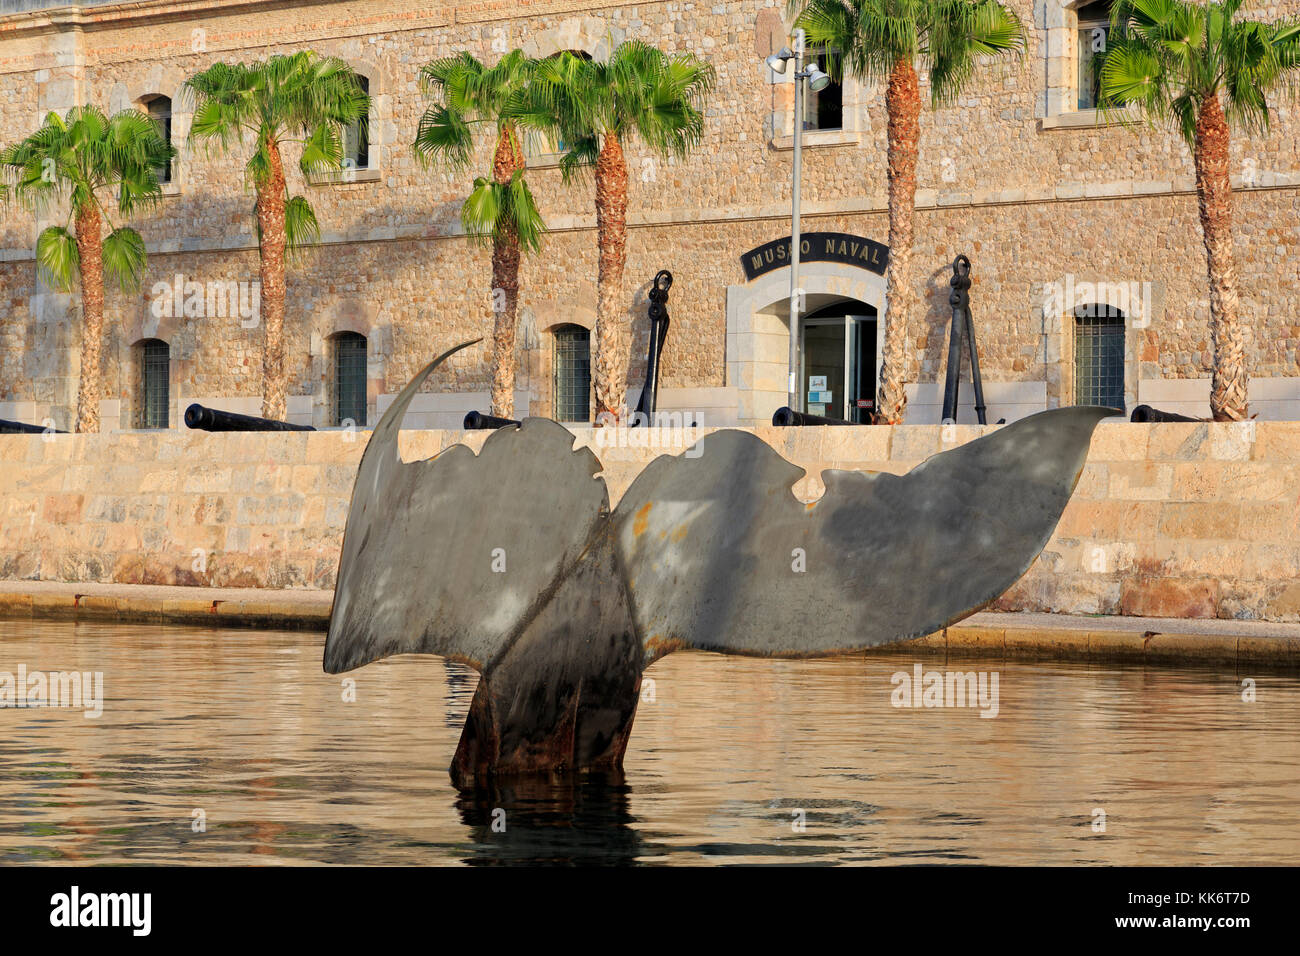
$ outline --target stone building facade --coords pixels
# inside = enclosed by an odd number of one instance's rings
[[[342,57],[366,78],[372,99],[368,153],[358,168],[323,182],[303,182],[292,164],[290,188],[310,198],[323,236],[290,264],[286,326],[291,420],[325,427],[337,422],[344,353],[360,377],[369,425],[427,359],[455,343],[491,333],[490,257],[459,231],[459,204],[489,160],[486,142],[470,174],[423,167],[409,148],[425,102],[416,78],[420,64],[466,49],[487,61],[516,46],[537,57],[572,49],[598,57],[627,37],[704,57],[718,70],[702,147],[687,161],[664,161],[632,142],[626,297],[631,328],[630,405],[644,377],[649,283],[661,268],[672,271],[671,326],[662,360],[659,403],[712,425],[765,422],[785,399],[789,271],[778,254],[790,232],[793,84],[763,63],[788,37],[784,0],[444,0],[139,0],[129,3],[8,0],[0,5],[0,142],[27,136],[49,111],[89,102],[108,110],[139,108],[167,117],[180,150],[160,208],[136,221],[149,249],[148,276],[137,294],[109,293],[106,312],[104,428],[180,425],[182,411],[193,400],[248,413],[260,409],[261,329],[247,313],[258,271],[252,203],[239,156],[185,146],[191,116],[181,88],[186,77],[218,60],[253,59],[304,48]],[[1074,402],[1099,383],[1079,379],[1102,374],[1129,408],[1138,403],[1206,415],[1211,354],[1208,298],[1190,155],[1174,133],[1120,123],[1089,110],[1079,51],[1096,39],[1082,5],[1064,0],[1010,0],[1030,34],[1026,55],[983,67],[956,107],[923,113],[915,259],[920,311],[910,331],[910,422],[938,421],[946,360],[951,261],[963,253],[973,262],[972,306],[991,421]],[[887,240],[883,89],[847,78],[804,134],[803,230],[844,235],[839,257],[821,255],[814,240],[800,274],[825,382],[828,415],[873,396],[885,289],[882,266],[852,252]],[[1268,137],[1234,140],[1235,227],[1244,319],[1248,326],[1252,411],[1262,418],[1300,418],[1296,255],[1300,237],[1300,128],[1294,107],[1279,97]],[[518,411],[552,416],[559,388],[581,380],[582,333],[594,322],[596,258],[593,185],[562,183],[555,156],[532,144],[529,177],[550,229],[543,251],[522,268]],[[0,230],[0,417],[70,426],[77,387],[79,300],[40,285],[33,254],[37,232],[63,213],[38,218],[11,204]],[[487,407],[490,357],[485,343],[457,354],[412,408],[411,425],[454,427],[468,409]],[[144,408],[162,375],[166,412],[161,423]],[[1265,19],[1297,13],[1300,0],[1258,7]],[[747,254],[773,242],[778,256],[770,267]],[[968,387],[959,421],[973,420]]]

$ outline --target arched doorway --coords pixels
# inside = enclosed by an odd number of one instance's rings
[[[836,262],[806,262],[801,270],[800,284],[804,291],[801,385],[805,406],[824,404],[826,416],[865,422],[873,409],[879,372],[885,304],[885,279],[872,271]],[[774,412],[788,401],[789,305],[789,267],[775,269],[747,283],[727,287],[727,385],[736,388],[738,425],[769,425]],[[828,402],[808,402],[813,376],[826,377]],[[814,352],[811,368],[807,359],[810,348]]]

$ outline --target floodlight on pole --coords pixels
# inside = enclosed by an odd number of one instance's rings
[[[781,51],[772,54],[767,57],[765,61],[767,65],[774,73],[784,75],[790,60],[794,58],[795,54],[789,47],[784,47]]]

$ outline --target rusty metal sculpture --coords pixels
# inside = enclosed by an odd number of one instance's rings
[[[478,454],[459,444],[428,460],[403,463],[397,437],[406,408],[433,370],[462,345],[435,360],[410,382],[380,421],[362,457],[348,518],[324,658],[325,671],[336,674],[397,653],[429,653],[466,663],[482,674],[450,772],[461,788],[517,774],[567,770],[619,770],[632,726],[643,670],[679,647],[790,658],[844,652],[932,633],[989,604],[1021,576],[1046,544],[1078,480],[1095,426],[1111,409],[1079,407],[1042,412],[927,460],[906,475],[824,471],[825,495],[814,504],[797,501],[791,487],[805,473],[749,432],[727,429],[706,435],[694,452],[657,458],[640,474],[612,513],[597,456],[557,422],[533,418],[493,432]]]

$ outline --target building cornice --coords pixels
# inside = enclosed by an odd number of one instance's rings
[[[126,2],[87,6],[74,3],[0,15],[0,39],[53,32],[79,31],[86,32],[160,23],[316,6],[325,7],[342,5],[349,0],[126,0]],[[571,10],[572,4],[563,0],[520,0],[512,5],[471,3],[439,5],[429,4],[429,9],[391,18],[404,29],[518,19],[522,15],[543,15]],[[584,7],[585,12],[627,5],[627,0],[589,0]],[[638,0],[649,7],[669,0]]]
[[[181,20],[214,15],[228,16],[254,11],[285,9],[326,4],[333,0],[134,0],[127,2],[93,6],[70,5],[21,12],[0,16],[0,40],[15,36],[73,30],[85,31]]]

